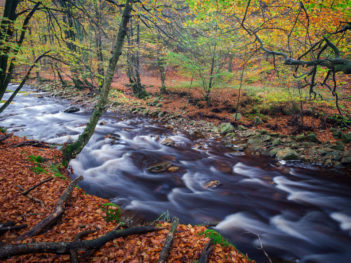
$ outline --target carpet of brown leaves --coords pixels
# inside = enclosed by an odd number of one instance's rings
[[[28,146],[14,148],[10,146],[27,139],[13,136],[0,143],[0,222],[12,221],[18,224],[28,224],[27,228],[15,231],[9,231],[0,237],[0,245],[19,242],[13,240],[18,236],[25,233],[44,218],[51,213],[56,202],[70,182],[57,177],[30,192],[32,196],[43,201],[43,207],[38,203],[31,200],[27,197],[22,195],[18,185],[27,189],[53,174],[48,167],[61,161],[61,152],[53,149]],[[22,243],[49,241],[72,241],[77,234],[88,229],[100,228],[97,232],[88,235],[85,239],[94,239],[116,228],[114,224],[105,222],[103,213],[99,206],[109,201],[94,196],[85,194],[83,190],[75,188],[64,215],[57,224],[45,233],[32,238],[26,238]],[[167,229],[142,235],[134,235],[123,238],[119,238],[107,243],[91,257],[83,262],[157,262],[171,223],[161,223]],[[179,225],[177,231],[168,262],[193,262],[198,259],[202,250],[209,239],[198,233],[205,231],[205,226]],[[251,262],[247,257],[241,254],[233,247],[223,247],[216,245],[210,257],[210,262]],[[69,255],[58,256],[53,254],[34,254],[36,255],[15,256],[3,262],[69,262]],[[48,174],[36,174],[31,169],[35,164],[28,159],[30,155],[45,157],[43,167],[47,169]],[[63,174],[68,177],[67,171],[62,170]]]

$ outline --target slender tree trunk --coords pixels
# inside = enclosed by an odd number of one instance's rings
[[[228,68],[228,72],[232,73],[233,61],[233,54],[231,53],[229,53]]]
[[[104,82],[102,88],[99,99],[96,105],[89,121],[85,129],[76,142],[68,145],[63,149],[63,154],[66,161],[68,161],[78,155],[89,141],[95,130],[96,125],[104,110],[106,104],[108,100],[108,96],[116,67],[118,61],[121,54],[124,41],[127,31],[127,27],[130,16],[132,9],[132,0],[126,0],[121,22],[116,40],[114,45],[112,57],[111,58],[104,78]]]
[[[214,73],[216,58],[216,44],[214,47],[213,57],[212,55],[211,65],[210,74],[209,83],[206,91],[205,98],[207,105],[210,105],[210,93],[212,89],[213,85],[214,77]]]

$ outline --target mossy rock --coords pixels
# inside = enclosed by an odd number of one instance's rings
[[[320,142],[317,137],[315,133],[307,133],[309,134],[305,135],[305,139],[303,140],[311,142],[320,143]]]
[[[260,125],[264,123],[263,122],[261,118],[257,116],[255,116],[254,120],[254,124],[256,125]]]
[[[295,137],[296,141],[300,142],[305,140],[305,136],[302,132],[302,134],[299,134]]]
[[[242,114],[238,112],[239,113],[234,113],[233,116],[234,120],[240,120],[242,118]]]
[[[293,150],[292,149],[287,147],[287,148],[282,149],[277,152],[276,154],[276,158],[279,160],[298,160],[299,158],[297,152]]]
[[[224,134],[230,133],[234,131],[235,130],[234,126],[229,123],[222,123],[220,126],[220,132]]]

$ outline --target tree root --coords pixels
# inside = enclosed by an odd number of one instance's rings
[[[210,240],[206,245],[201,254],[199,261],[199,263],[207,263],[209,259],[209,257],[214,247],[212,239],[210,239]]]
[[[179,223],[179,219],[176,217],[174,217],[173,220],[170,231],[169,232],[167,236],[162,250],[159,257],[158,263],[164,263],[166,262],[169,255],[170,250],[173,242],[175,232]]]
[[[158,228],[154,226],[141,226],[122,230],[114,230],[106,234],[95,239],[89,240],[78,240],[70,242],[44,242],[32,243],[9,245],[5,245],[0,247],[0,259],[5,259],[13,256],[20,255],[30,254],[35,253],[47,253],[66,254],[70,254],[72,250],[85,250],[98,249],[106,243],[116,238],[123,237],[134,234],[142,234],[150,232],[157,231],[164,229],[165,228]]]
[[[83,179],[82,175],[74,180],[70,183],[70,184],[66,189],[56,204],[53,213],[48,216],[31,229],[28,233],[24,234],[17,238],[17,240],[22,240],[27,237],[31,237],[42,233],[46,231],[52,226],[56,223],[56,222],[64,213],[65,209],[65,205],[67,201],[70,197],[72,192],[73,192],[75,185]]]

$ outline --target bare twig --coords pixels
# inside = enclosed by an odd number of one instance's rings
[[[76,184],[82,180],[83,180],[83,176],[81,176],[74,179],[66,189],[56,204],[53,213],[48,216],[31,229],[30,231],[17,238],[17,240],[22,240],[26,237],[31,237],[39,234],[44,232],[57,222],[56,221],[63,215],[63,214],[65,210],[65,205],[67,201],[70,197],[73,191]]]
[[[43,184],[52,180],[53,180],[53,177],[51,176],[47,178],[37,184],[22,192],[21,195],[26,195],[31,191]]]

